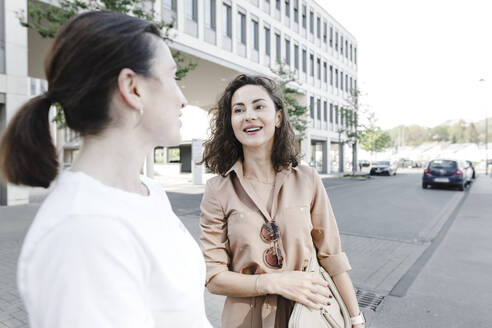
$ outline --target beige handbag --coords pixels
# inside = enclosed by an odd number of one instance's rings
[[[325,307],[324,311],[316,310],[312,310],[300,303],[296,302],[292,313],[289,319],[288,328],[351,328],[352,326],[348,310],[339,293],[335,284],[329,275],[319,263],[315,251],[305,271],[312,272],[317,272],[324,280],[328,282],[328,287],[333,297],[331,299],[330,305]]]

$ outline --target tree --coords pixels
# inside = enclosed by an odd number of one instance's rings
[[[368,125],[367,129],[362,132],[360,139],[361,147],[367,151],[378,152],[390,146],[391,142],[391,138],[387,132],[383,131],[378,127],[376,125],[376,118],[373,113],[369,115],[368,121]]]
[[[473,143],[479,143],[478,134],[476,127],[474,123],[470,123],[467,127],[465,131],[465,138],[466,142]]]
[[[173,26],[175,22],[165,22],[159,18],[154,9],[155,0],[59,0],[58,7],[44,3],[37,3],[33,1],[28,1],[28,11],[27,16],[23,11],[17,12],[17,16],[22,26],[33,29],[39,33],[42,38],[54,38],[58,30],[67,20],[83,11],[92,10],[107,10],[129,14],[152,23],[162,30],[164,40],[172,40],[172,36],[170,36],[170,30]],[[180,51],[172,50],[172,55],[178,67],[176,74],[177,79],[185,77],[187,73],[198,65],[190,60],[187,61],[185,57]],[[63,128],[65,125],[63,113],[60,106],[56,106],[57,112],[54,120],[59,128]]]
[[[302,95],[302,93],[298,91],[294,72],[284,68],[286,64],[279,63],[279,69],[276,70],[272,68],[271,71],[277,75],[277,82],[281,97],[286,107],[289,120],[295,131],[298,138],[300,139],[304,138],[306,130],[308,126],[307,114],[308,108],[309,107],[299,104],[299,99]]]

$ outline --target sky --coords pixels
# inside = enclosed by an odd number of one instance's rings
[[[492,0],[412,0],[316,0],[333,17],[356,37],[358,45],[358,85],[362,94],[361,103],[368,110],[375,113],[378,120],[377,124],[385,130],[402,124],[406,125],[415,124],[430,127],[441,124],[448,120],[479,121],[492,115]]]

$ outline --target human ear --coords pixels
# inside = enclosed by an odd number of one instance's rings
[[[118,76],[118,81],[117,86],[119,95],[120,95],[123,102],[131,108],[139,112],[143,111],[143,102],[141,96],[141,82],[138,78],[136,73],[130,69],[124,67]]]

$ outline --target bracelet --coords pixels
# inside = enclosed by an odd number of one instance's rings
[[[353,325],[364,324],[365,322],[365,318],[362,312],[359,312],[361,313],[357,316],[353,317],[350,318],[352,326]]]

